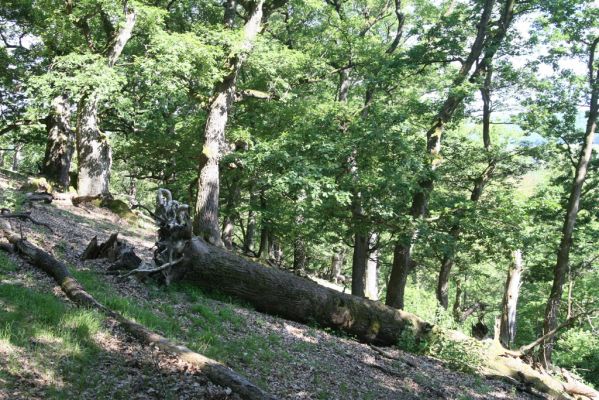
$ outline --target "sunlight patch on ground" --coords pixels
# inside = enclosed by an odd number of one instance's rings
[[[304,330],[297,328],[286,323],[285,322],[284,328],[285,326],[285,330],[293,336],[302,340],[313,344],[317,344],[318,340],[317,339],[313,337],[307,336],[304,334]]]
[[[15,354],[17,350],[8,340],[4,339],[0,339],[0,356],[6,356]]]

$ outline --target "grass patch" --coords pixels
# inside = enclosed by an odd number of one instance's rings
[[[103,316],[94,311],[70,307],[50,293],[43,293],[16,283],[1,283],[0,288],[0,376],[8,390],[23,390],[23,379],[33,379],[45,382],[44,386],[34,385],[25,386],[25,390],[32,390],[24,394],[39,397],[40,390],[44,397],[60,399],[72,398],[74,393],[79,393],[88,388],[88,380],[97,374],[93,366],[100,350],[94,336],[102,330]],[[5,274],[16,268],[4,255],[0,255],[0,273]]]

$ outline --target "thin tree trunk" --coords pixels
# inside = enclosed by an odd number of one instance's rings
[[[450,275],[450,273],[454,263],[454,250],[450,250],[451,254],[444,255],[441,265],[441,267],[438,279],[436,295],[440,305],[447,310],[448,306],[448,286]]]
[[[378,300],[378,276],[379,256],[379,252],[376,246],[378,246],[378,234],[373,233],[370,238],[369,244],[370,254],[367,260],[366,277],[366,284],[365,297],[374,300]]]
[[[589,85],[591,92],[590,106],[585,134],[584,143],[581,149],[574,179],[572,183],[570,195],[567,206],[565,219],[563,224],[561,241],[558,249],[557,260],[554,269],[554,279],[550,295],[546,306],[543,330],[545,334],[554,330],[558,325],[558,314],[563,292],[563,286],[566,280],[573,233],[576,222],[583,185],[587,175],[588,165],[591,159],[596,128],[598,111],[599,86],[597,82],[599,78],[599,71],[595,77],[594,66],[596,49],[599,42],[599,38],[596,38],[590,48],[588,67]],[[554,335],[550,335],[544,340],[541,350],[541,361],[547,366],[551,365],[554,340]]]
[[[57,184],[60,189],[67,191],[70,183],[70,178],[69,174],[74,147],[74,134],[70,125],[70,108],[66,94],[55,97],[52,103],[53,111],[47,120],[47,130],[48,134],[45,155],[42,167],[42,174],[51,181]]]
[[[16,143],[14,144],[14,148],[11,166],[12,171],[18,171],[22,157],[21,151],[24,144],[20,143]]]
[[[266,221],[263,219],[261,224],[260,247],[259,245],[258,258],[266,260],[269,258],[270,249],[271,249],[269,228]]]
[[[264,0],[259,0],[255,4],[244,27],[240,51],[229,59],[228,66],[231,72],[215,87],[215,94],[210,104],[203,134],[203,149],[200,157],[198,173],[198,188],[195,206],[194,233],[204,238],[211,244],[223,246],[218,219],[219,207],[220,178],[219,173],[219,162],[222,156],[222,150],[225,140],[225,130],[234,99],[238,74],[244,62],[251,50],[260,29],[263,12]],[[225,25],[230,23],[230,12],[225,12]],[[235,7],[231,6],[228,10]]]
[[[485,47],[485,38],[487,38],[490,18],[495,0],[486,0],[481,15],[480,20],[477,25],[478,31],[469,53],[453,83],[455,88],[462,85],[467,79],[472,82],[487,68],[504,37],[512,17],[513,4],[514,0],[506,0],[500,23],[500,28]],[[445,101],[439,113],[427,133],[427,152],[430,157],[429,170],[434,171],[439,161],[441,146],[441,137],[445,126],[450,120],[465,97],[466,93],[456,93],[452,92]],[[403,276],[409,274],[413,264],[412,259],[413,246],[418,236],[418,230],[414,228],[406,232],[401,240],[397,242],[395,253],[400,256],[393,268],[389,285],[406,285],[407,279]],[[430,176],[420,181],[419,186],[413,196],[411,211],[412,218],[416,221],[426,215],[428,207],[428,198],[434,186],[434,181]],[[403,296],[405,292],[405,287],[388,287],[386,304],[394,307],[403,306]],[[471,69],[482,54],[486,50],[482,59],[476,66],[475,70],[468,79]]]
[[[241,189],[239,185],[239,177],[237,173],[234,172],[232,182],[233,187],[230,190],[225,209],[225,218],[223,224],[222,240],[225,247],[229,250],[233,250],[233,237],[235,222],[239,217],[235,209],[241,194]]]
[[[334,251],[331,262],[330,280],[337,284],[340,283],[343,278],[342,271],[343,266],[345,257],[345,251],[343,247],[340,247]]]
[[[297,273],[301,274],[305,272],[307,260],[305,242],[301,237],[296,239],[294,243],[293,266],[293,270]]]
[[[82,97],[78,109],[77,143],[78,161],[78,183],[77,188],[79,196],[95,196],[109,193],[110,176],[112,164],[112,152],[110,144],[106,135],[100,131],[98,118],[99,94],[95,90]],[[136,22],[136,11],[125,3],[124,10],[125,21],[113,40],[110,44],[107,54],[107,63],[109,67],[113,67],[118,59],[131,36]]]
[[[517,306],[521,282],[522,268],[523,270],[522,254],[520,250],[513,251],[513,260],[508,272],[502,304],[502,312],[499,332],[499,339],[502,345],[509,349],[514,340],[516,331],[516,318]]]
[[[254,211],[251,208],[248,212],[248,218],[247,223],[246,234],[244,238],[243,251],[245,255],[249,254],[253,251],[254,243],[254,239],[256,227],[256,220]]]

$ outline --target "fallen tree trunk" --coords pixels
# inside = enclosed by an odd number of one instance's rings
[[[418,338],[430,331],[431,325],[413,314],[391,308],[377,302],[342,293],[316,284],[310,280],[278,269],[264,267],[260,264],[249,261],[224,249],[211,245],[196,236],[189,241],[183,252],[184,261],[172,267],[178,278],[209,289],[217,289],[222,292],[248,301],[259,311],[306,323],[315,322],[322,326],[340,329],[366,342],[385,345],[396,344],[406,329]]]
[[[159,188],[155,216],[159,229],[159,249],[155,253],[155,264],[168,269],[171,278],[192,283],[204,288],[217,290],[249,302],[259,311],[304,323],[313,323],[342,330],[365,342],[383,345],[397,345],[407,332],[416,340],[423,339],[430,343],[449,343],[450,347],[463,347],[467,357],[475,356],[478,366],[470,366],[488,377],[517,382],[526,389],[531,387],[554,398],[567,399],[572,395],[579,395],[588,388],[570,377],[562,376],[563,382],[543,370],[535,369],[521,353],[505,349],[498,341],[479,341],[458,332],[435,327],[413,314],[386,306],[381,303],[339,292],[319,285],[305,278],[277,269],[265,267],[191,235],[188,207],[173,200],[170,191]],[[584,394],[588,398],[595,399],[596,392],[591,390],[593,395]]]
[[[166,338],[124,317],[120,314],[109,309],[95,300],[70,274],[65,265],[57,260],[51,255],[38,248],[19,236],[1,226],[0,230],[20,255],[24,256],[31,264],[41,269],[53,278],[60,286],[69,299],[78,305],[93,308],[116,320],[122,328],[146,345],[155,346],[165,352],[175,354],[178,358],[195,366],[216,384],[229,387],[243,398],[251,400],[271,400],[275,398],[219,362],[194,352],[185,346],[175,344]]]

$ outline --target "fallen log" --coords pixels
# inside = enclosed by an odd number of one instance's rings
[[[65,265],[50,255],[14,233],[0,226],[0,231],[14,247],[18,253],[28,260],[31,264],[41,269],[54,279],[60,286],[69,299],[78,305],[93,308],[103,313],[117,322],[123,329],[146,345],[155,346],[164,352],[174,354],[180,359],[197,367],[201,372],[205,373],[210,380],[217,384],[228,387],[243,398],[251,400],[275,400],[274,396],[268,394],[245,378],[219,362],[194,352],[185,346],[175,344],[166,338],[149,330],[143,326],[128,319],[116,312],[109,309],[97,301],[72,277]]]
[[[173,271],[178,278],[205,288],[218,290],[226,294],[248,301],[259,311],[306,323],[314,322],[324,327],[329,327],[342,330],[365,342],[386,345],[396,344],[407,329],[416,337],[420,337],[429,332],[432,326],[415,315],[404,311],[391,308],[377,302],[342,293],[316,284],[310,280],[278,269],[270,268],[247,260],[224,249],[211,245],[199,238],[195,237],[188,242],[183,252],[184,261],[172,267]]]
[[[587,398],[595,399],[599,394],[571,377],[562,377],[563,381],[543,370],[535,369],[520,352],[508,351],[497,341],[480,341],[456,331],[445,330],[430,324],[413,314],[386,306],[381,303],[339,292],[319,285],[306,278],[250,261],[225,249],[211,245],[200,238],[178,234],[171,237],[170,233],[188,232],[189,218],[186,212],[177,213],[177,210],[186,210],[185,206],[173,201],[168,191],[160,189],[158,197],[156,214],[159,225],[160,242],[165,248],[160,257],[155,257],[156,265],[167,265],[164,255],[168,253],[170,261],[176,256],[177,265],[167,264],[174,278],[208,289],[214,289],[247,301],[259,311],[304,323],[312,323],[341,330],[367,343],[379,345],[397,345],[407,331],[416,340],[425,339],[428,343],[444,341],[450,345],[463,344],[465,351],[472,352],[480,364],[476,369],[487,377],[519,382],[522,389],[533,392],[537,390],[556,399],[567,399],[583,394]]]
[[[26,201],[29,202],[42,202],[46,204],[50,204],[54,200],[54,196],[50,193],[46,192],[28,192],[30,193],[26,193]]]

